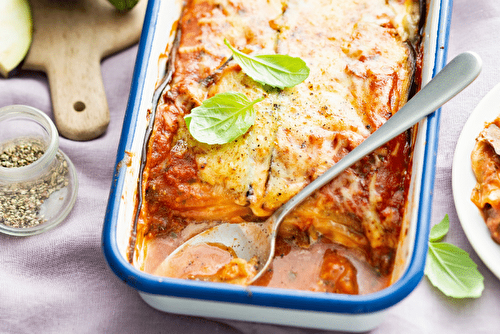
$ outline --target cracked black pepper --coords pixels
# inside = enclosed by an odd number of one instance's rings
[[[51,170],[41,178],[33,181],[4,185],[0,185],[0,223],[8,227],[23,228],[33,227],[47,221],[40,213],[41,206],[53,193],[67,186],[69,182],[65,176],[68,172],[68,166],[66,161],[61,154],[57,154],[56,158],[58,161]],[[5,145],[0,154],[0,166],[6,168],[18,168],[26,166],[38,160],[44,153],[44,148],[42,144],[35,140],[20,141],[9,145]]]

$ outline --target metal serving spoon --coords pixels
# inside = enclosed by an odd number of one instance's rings
[[[173,259],[181,252],[189,251],[188,248],[201,244],[223,245],[233,250],[237,257],[248,261],[256,256],[258,260],[258,273],[245,283],[250,284],[262,276],[271,263],[274,256],[277,232],[280,224],[287,214],[315,191],[328,183],[340,173],[379,147],[414,125],[426,116],[437,109],[465,88],[477,77],[481,70],[482,62],[478,55],[469,51],[457,56],[446,66],[424,87],[415,95],[392,117],[358,146],[323,174],[313,181],[277,210],[263,223],[250,222],[246,223],[224,223],[209,229],[193,237],[174,250],[165,260],[162,265],[163,268],[175,268],[171,264]]]

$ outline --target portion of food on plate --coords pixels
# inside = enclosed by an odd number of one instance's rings
[[[217,245],[205,245],[190,252],[178,270],[167,272],[161,262],[178,246],[197,233],[222,222],[262,221],[364,140],[405,104],[421,62],[419,29],[420,9],[418,0],[258,0],[254,1],[188,0],[178,23],[179,43],[173,54],[173,77],[159,104],[155,115],[153,132],[148,143],[147,158],[142,179],[143,199],[138,218],[133,264],[143,271],[164,276],[242,284],[255,272],[252,263],[234,257],[232,251]],[[254,284],[263,286],[354,294],[377,291],[390,284],[400,239],[404,238],[412,160],[412,130],[397,137],[345,171],[330,183],[318,191],[286,217],[280,228],[274,261],[270,270]],[[196,141],[186,127],[185,116],[209,98],[226,91],[244,94],[249,101],[262,100],[254,105],[255,121],[245,134],[226,144],[210,145]],[[283,54],[301,58],[311,70],[306,80],[291,88],[278,89],[256,82],[232,59],[229,45],[246,54],[257,55]]]
[[[481,212],[484,219],[494,241],[500,244],[500,147],[500,116],[494,120],[486,124],[483,130],[476,139],[476,143],[471,155],[472,168],[477,182],[472,192],[471,199]]]

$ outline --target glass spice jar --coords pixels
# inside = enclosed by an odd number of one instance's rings
[[[27,236],[41,233],[54,227],[64,220],[71,210],[75,202],[77,193],[78,183],[75,169],[69,158],[59,149],[59,137],[58,132],[54,124],[46,114],[32,107],[20,105],[15,105],[0,108],[0,232],[17,236]]]

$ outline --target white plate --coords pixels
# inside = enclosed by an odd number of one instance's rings
[[[478,255],[488,268],[500,279],[500,245],[494,242],[479,210],[470,199],[472,190],[476,184],[476,180],[471,167],[471,153],[475,144],[475,139],[483,129],[486,122],[490,122],[500,115],[500,84],[497,84],[480,102],[469,117],[460,135],[455,151],[452,169],[452,179],[453,197],[460,222],[465,233],[469,241]]]

